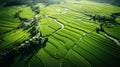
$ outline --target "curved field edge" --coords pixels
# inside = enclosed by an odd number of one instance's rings
[[[89,13],[93,15],[97,14],[98,15],[105,16],[109,17],[111,13],[113,13],[120,12],[120,7],[114,6],[107,4],[98,3],[86,1],[84,3],[84,1],[77,4],[72,3],[64,4],[65,3],[57,5],[56,4],[45,7],[43,5],[39,4],[36,5],[42,5],[40,16],[41,18],[39,26],[41,31],[44,36],[51,34],[52,35],[47,38],[49,39],[47,43],[45,48],[40,49],[38,53],[37,52],[29,62],[29,64],[25,66],[23,62],[25,61],[21,61],[21,63],[13,64],[13,67],[19,66],[19,64],[23,64],[24,67],[28,66],[32,67],[35,65],[36,65],[36,67],[42,66],[40,67],[68,67],[66,66],[73,67],[104,67],[109,66],[111,67],[120,66],[119,62],[120,58],[120,47],[116,45],[113,41],[105,37],[103,33],[96,33],[96,28],[98,28],[100,24],[99,22],[95,22],[91,20],[87,20],[91,18],[87,16],[85,16],[83,12],[85,12]],[[6,41],[1,41],[0,45],[0,49],[11,47],[16,43],[20,43],[25,40],[28,39],[29,35],[27,32],[28,31],[18,30],[14,30],[8,33],[0,35]],[[0,25],[1,26],[0,30],[3,31],[2,34],[6,29],[9,30],[13,29],[16,27],[20,24],[18,19],[14,20],[8,19],[10,20],[6,19],[2,18],[4,19],[0,19],[1,24]],[[113,28],[109,28],[111,29],[105,27],[105,30],[110,34],[114,36],[119,38],[119,30],[116,30],[120,27],[119,25],[115,26],[113,24]],[[30,13],[27,14],[32,14],[30,15],[24,15],[29,9],[29,7],[22,6],[24,7],[25,12],[21,13],[21,17],[31,18],[34,14],[30,12]],[[64,28],[59,30],[61,27],[54,19],[49,17],[50,16],[51,16],[58,19],[63,25],[64,23]],[[14,15],[12,14],[8,13],[12,16]],[[12,10],[12,8],[10,6],[11,10],[10,13]],[[15,22],[15,23],[13,22],[17,20],[17,22]],[[15,61],[19,62],[18,60]],[[5,15],[8,16],[10,15]],[[8,24],[10,25],[5,25]]]

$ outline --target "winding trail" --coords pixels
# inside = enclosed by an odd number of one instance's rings
[[[58,30],[60,30],[64,28],[65,27],[64,24],[62,24],[59,20],[55,19],[54,19],[57,23],[61,25],[61,29]]]
[[[6,65],[10,65],[6,63],[6,60],[4,59],[8,59],[11,58],[9,59],[11,60],[7,61],[8,63],[11,62],[12,59],[16,58],[16,56],[20,55],[26,57],[27,57],[29,58],[23,61],[27,64],[28,64],[28,67],[30,65],[29,62],[36,52],[42,48],[46,46],[45,45],[48,40],[48,38],[44,37],[41,36],[41,31],[39,31],[34,34],[36,35],[34,35],[27,40],[24,41],[24,42],[17,45],[16,46],[9,49],[6,49],[0,52],[0,58],[1,56],[0,61],[2,61],[0,64],[0,65],[5,63],[5,65]],[[37,26],[39,15],[40,14],[36,14],[36,15],[32,17],[34,18],[31,18],[30,22],[33,22],[28,24],[30,25],[28,28],[29,30],[30,28],[32,32],[33,31],[34,32],[36,30],[32,30],[33,29],[32,28]],[[21,23],[26,23],[25,19],[24,21],[23,19]],[[26,51],[27,49],[28,51],[29,52]],[[23,24],[26,25],[27,25],[27,24]],[[17,18],[19,18],[18,16]],[[6,67],[8,66],[4,66]],[[27,54],[24,54],[25,53]]]
[[[120,42],[119,39],[111,35],[104,30],[103,25],[105,24],[101,24],[100,27],[100,31],[104,33],[105,37],[106,37],[114,42],[119,46],[120,46]]]
[[[52,33],[46,36],[48,37],[54,34],[55,33],[56,33],[64,28],[65,26],[66,25],[62,24],[63,23],[56,18],[51,16],[48,16],[48,17],[53,19],[55,21],[60,25],[61,25],[61,28],[59,28],[55,31]]]
[[[59,30],[63,29],[65,26],[66,25],[62,24],[63,23],[56,18],[51,16],[47,16],[50,18],[54,19],[54,21],[55,21],[62,26],[61,27]]]

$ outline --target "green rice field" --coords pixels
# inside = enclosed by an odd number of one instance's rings
[[[115,5],[113,5],[106,3],[95,2],[88,0],[81,1],[73,0],[65,0],[65,2],[63,2],[47,5],[47,6],[43,3],[37,3],[33,6],[32,7],[28,5],[24,4],[21,5],[3,6],[7,3],[0,3],[0,53],[0,67],[120,67],[120,7]],[[30,45],[25,46],[25,48],[21,48],[24,50],[19,50],[18,46],[25,42],[33,39],[38,36],[33,34],[34,32],[31,33],[31,31],[36,31],[36,30],[40,32],[41,36],[39,36],[42,40],[39,41],[43,44],[38,43],[40,47],[35,47],[26,48]],[[15,55],[11,54],[9,54],[12,49],[16,51]],[[40,12],[39,13],[34,10],[38,8],[40,8]],[[33,22],[37,24],[35,26],[34,24],[29,26],[29,24],[32,24]],[[45,42],[44,38],[48,38],[47,42]],[[7,57],[6,61],[1,60],[5,58],[6,58]],[[7,51],[4,53],[5,49]],[[36,44],[31,44],[34,45]]]

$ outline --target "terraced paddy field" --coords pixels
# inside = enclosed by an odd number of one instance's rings
[[[31,6],[22,4],[24,5],[14,6],[16,5],[10,6],[4,6],[5,3],[1,4],[0,7],[0,63],[1,67],[54,67],[120,67],[120,14],[120,7],[118,6],[112,5],[105,3],[100,3],[88,1],[72,1],[66,0],[66,2],[62,2],[59,4],[55,4],[49,5],[47,6],[42,3],[38,3],[31,7]]]

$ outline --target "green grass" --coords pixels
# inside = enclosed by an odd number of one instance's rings
[[[31,9],[30,7],[24,6],[19,9],[22,9],[22,12],[20,13],[20,17],[24,18],[28,18],[26,19],[31,20],[31,17],[32,19],[35,14]]]
[[[21,29],[17,30],[15,30],[8,33],[2,35],[1,37],[2,37],[4,41],[2,43],[1,41],[0,48],[1,50],[6,48],[11,47],[15,45],[17,45],[23,42],[23,41],[28,39],[29,38],[29,34],[27,32],[29,31],[24,31]]]
[[[104,3],[99,3],[87,1],[82,1],[78,2],[73,0],[70,1],[66,0],[67,2],[68,3],[54,4],[53,4],[49,6],[45,6],[45,5],[40,3],[35,6],[37,6],[41,7],[41,12],[40,10],[39,19],[40,17],[38,28],[40,28],[40,30],[42,34],[42,36],[50,35],[52,35],[48,37],[48,42],[47,42],[45,47],[40,49],[37,53],[35,53],[33,57],[29,62],[30,67],[78,67],[115,67],[120,66],[119,62],[120,58],[120,47],[116,45],[116,43],[109,39],[105,37],[103,33],[96,33],[96,28],[99,28],[100,23],[99,22],[95,22],[92,20],[88,20],[91,18],[88,16],[84,15],[84,13],[109,17],[113,13],[120,12],[120,7]],[[19,9],[21,7],[15,6],[11,6],[13,7],[0,7],[0,33],[2,33],[13,29],[17,27],[20,23],[19,19],[14,19],[13,16]],[[0,41],[0,50],[14,46],[21,43],[27,39],[29,39],[29,34],[28,30],[18,29],[1,35],[0,36],[4,41]],[[28,6],[22,6],[24,5],[20,6],[23,7],[23,12],[19,14],[22,18],[26,18],[30,20],[32,19],[35,14]],[[120,39],[120,34],[119,25],[114,26],[113,24],[111,29],[104,26],[105,31],[111,35],[119,39]],[[20,64],[24,66],[24,67],[28,67],[24,65],[24,60],[20,62],[18,58],[21,56],[17,56],[19,57],[14,61],[16,61],[13,65],[13,67],[19,66]],[[57,18],[64,26],[63,30],[62,28],[61,30],[61,25],[57,23],[54,19],[48,17],[48,15],[53,16],[51,17]],[[115,20],[119,23],[119,17]]]
[[[107,32],[111,35],[119,39],[120,39],[120,35],[119,37],[120,33],[119,35],[120,31],[120,30],[118,30],[120,27],[120,25],[116,25],[116,26],[111,27],[113,28],[105,28],[106,32]]]

